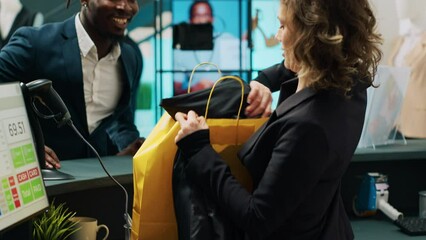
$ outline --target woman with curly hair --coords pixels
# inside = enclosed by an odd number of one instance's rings
[[[222,217],[231,220],[234,228],[244,233],[243,239],[306,239],[345,240],[354,238],[350,223],[346,214],[340,194],[341,180],[352,158],[360,137],[363,125],[367,98],[366,89],[373,85],[373,77],[382,54],[379,48],[382,40],[376,29],[376,20],[370,7],[368,0],[281,0],[278,19],[280,24],[276,37],[282,43],[284,62],[262,72],[257,80],[274,90],[281,89],[278,105],[268,121],[243,147],[238,156],[250,173],[253,180],[253,191],[247,191],[232,175],[227,165],[213,149],[209,141],[209,129],[204,118],[199,116],[193,110],[186,113],[177,113],[175,117],[182,127],[175,140],[186,161],[185,173],[189,181],[203,190],[205,194],[216,202]],[[292,74],[296,76],[292,79],[288,79]]]

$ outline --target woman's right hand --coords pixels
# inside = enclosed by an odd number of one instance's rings
[[[52,149],[47,146],[45,146],[45,159],[46,167],[52,169],[52,168],[56,168],[57,169],[61,167],[59,158],[58,158],[56,154]]]
[[[191,134],[199,130],[208,129],[208,126],[204,117],[202,116],[198,116],[195,112],[191,110],[186,114],[179,112],[176,113],[175,116],[176,121],[179,122],[181,128],[175,138],[175,143],[176,143],[180,140],[186,136]]]

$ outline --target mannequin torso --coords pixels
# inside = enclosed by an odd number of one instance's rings
[[[395,0],[396,7],[399,20],[399,36],[396,40],[388,62],[389,65],[400,67],[410,67],[411,71],[410,78],[402,107],[398,125],[398,130],[407,137],[414,138],[426,138],[426,70],[425,66],[426,60],[426,15],[423,13],[426,8],[426,1],[422,0]]]
[[[0,31],[1,35],[0,48],[6,44],[9,40],[14,31],[18,28],[22,26],[40,26],[43,22],[43,15],[40,13],[33,13],[26,9],[19,0],[0,0]]]
[[[21,10],[22,9],[22,5],[20,1],[18,0],[0,0],[0,27],[1,35],[2,39],[5,39],[9,33],[9,32],[16,17]]]

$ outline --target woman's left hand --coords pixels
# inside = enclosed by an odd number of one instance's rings
[[[191,134],[199,130],[208,129],[208,126],[204,117],[200,116],[198,116],[195,112],[191,110],[186,114],[179,112],[175,114],[175,118],[179,123],[181,127],[181,128],[175,138],[175,143],[176,143],[186,136]]]
[[[251,90],[247,98],[248,105],[245,110],[245,115],[248,117],[255,117],[257,116],[268,117],[270,116],[272,112],[271,108],[272,102],[272,95],[270,89],[265,86],[257,81],[251,81],[250,84]]]

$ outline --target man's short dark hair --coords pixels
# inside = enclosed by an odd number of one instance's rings
[[[207,5],[210,10],[211,15],[213,18],[213,9],[209,1],[207,0],[194,0],[192,4],[190,6],[189,10],[189,14],[191,21],[193,18],[193,13],[196,6],[196,5],[201,4],[202,4],[202,3]]]

